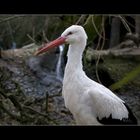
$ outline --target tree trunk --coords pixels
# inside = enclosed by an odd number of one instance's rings
[[[119,18],[117,17],[113,17],[115,18],[112,18],[111,30],[110,39],[110,44],[109,48],[111,48],[119,44],[120,42],[120,23],[121,23]]]
[[[136,26],[135,32],[139,37],[140,35],[140,16],[135,16],[135,20]]]

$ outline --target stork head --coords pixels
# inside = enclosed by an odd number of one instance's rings
[[[43,47],[36,52],[35,51],[35,55],[37,55],[45,52],[52,48],[53,48],[65,43],[70,44],[72,47],[74,43],[75,44],[84,43],[84,45],[86,45],[87,35],[83,27],[78,25],[72,25],[63,32],[60,37],[53,41],[49,43],[44,45],[44,47]]]
[[[72,45],[73,44],[78,43],[84,41],[88,40],[87,39],[87,35],[83,27],[78,25],[73,25],[71,26],[64,31],[61,35],[61,37],[62,37],[66,38],[65,42]]]

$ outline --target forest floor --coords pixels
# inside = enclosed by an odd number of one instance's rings
[[[35,62],[36,58],[32,57],[30,59],[31,52],[24,56],[20,54],[26,54],[19,49],[20,53],[15,52],[16,55],[10,55],[6,52],[0,60],[0,104],[0,125],[76,125],[72,115],[69,110],[65,107],[64,102],[61,91],[62,91],[62,84],[58,82],[53,73],[49,73],[49,77],[51,75],[50,83],[43,84],[42,80],[45,82],[48,77],[48,73],[43,73],[43,76],[38,75],[38,69],[40,72],[40,68],[37,67],[38,63],[30,67],[27,60],[34,60],[33,63]],[[138,119],[140,125],[140,90],[139,86],[133,87],[135,86],[129,86],[125,88],[118,93],[116,93],[119,97],[123,99],[130,107],[135,114]],[[33,71],[32,67],[33,68],[37,71]],[[40,78],[41,76],[45,79]]]
[[[54,75],[49,73],[49,76],[52,75],[52,78],[42,75],[46,78],[43,79],[39,77],[40,75],[36,75],[35,71],[33,71],[31,67],[29,67],[27,60],[31,60],[29,59],[31,58],[20,55],[20,58],[18,53],[16,51],[16,55],[12,56],[8,54],[12,54],[8,52],[0,59],[0,80],[1,78],[0,87],[0,121],[0,125],[71,125],[75,124],[73,117],[69,110],[65,108],[64,101],[61,91],[62,91],[62,84],[58,82],[57,81],[56,83],[57,79],[54,79]],[[49,78],[51,83],[43,84],[42,80],[46,81],[47,78],[49,81]],[[21,49],[20,51],[19,49],[20,53],[22,53]],[[36,68],[33,65],[34,69]]]

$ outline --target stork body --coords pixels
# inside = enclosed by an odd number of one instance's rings
[[[39,54],[46,51],[50,48],[54,47],[63,43],[70,43],[69,48],[67,56],[68,56],[68,60],[66,66],[64,75],[63,84],[62,94],[64,98],[65,104],[66,107],[70,110],[73,115],[75,119],[77,124],[84,125],[92,125],[113,124],[137,124],[137,121],[135,117],[129,108],[125,103],[123,100],[122,100],[117,96],[110,90],[104,86],[88,78],[83,70],[82,61],[82,55],[86,45],[87,37],[87,36],[83,27],[76,25],[72,25],[72,26],[68,28],[62,33],[61,37],[39,50],[36,54]]]

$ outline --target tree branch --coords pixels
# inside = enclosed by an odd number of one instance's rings
[[[18,115],[16,115],[12,113],[9,111],[7,111],[9,110],[5,108],[2,101],[0,99],[0,108],[10,116],[14,119],[19,120],[17,121],[21,121],[21,117]]]
[[[36,42],[28,33],[27,36],[32,42],[33,40],[33,43],[37,43]]]
[[[14,105],[19,111],[22,111],[22,107],[20,103],[19,103],[14,95],[8,95],[8,97]]]
[[[48,115],[35,110],[35,109],[32,108],[28,106],[24,105],[23,108],[27,109],[33,112],[45,117],[50,121],[51,121],[56,124],[58,124],[56,121],[51,119]]]
[[[0,23],[2,23],[13,19],[18,17],[22,17],[26,15],[16,15],[14,16],[10,16],[12,17],[5,18],[1,20],[0,19]]]

